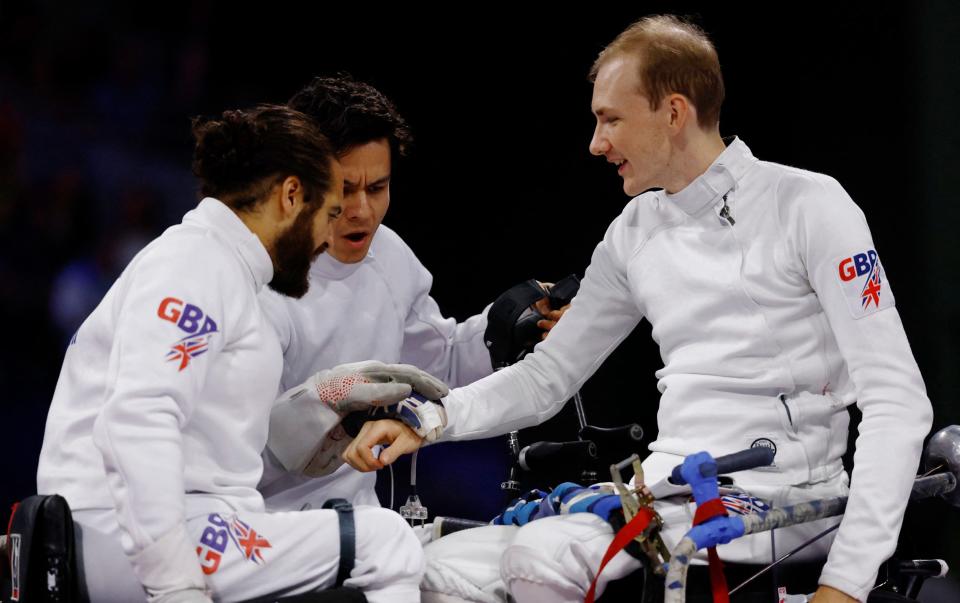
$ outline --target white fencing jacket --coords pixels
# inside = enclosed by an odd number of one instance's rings
[[[576,299],[547,340],[521,362],[473,385],[454,390],[445,401],[449,419],[446,439],[489,437],[551,418],[643,317],[650,321],[664,365],[659,371],[658,439],[649,446],[652,451],[680,456],[706,449],[716,456],[753,446],[776,447],[776,467],[737,475],[741,485],[799,485],[836,479],[841,472],[848,425],[847,405],[856,402],[863,412],[848,507],[820,581],[863,599],[873,584],[879,564],[893,553],[924,437],[932,422],[932,410],[863,214],[836,181],[823,175],[757,160],[742,141],[735,139],[704,173],[676,195],[651,190],[633,199],[613,223],[596,249]],[[664,476],[647,475],[649,483]]]
[[[263,499],[256,488],[262,469],[260,453],[266,442],[269,411],[276,396],[282,361],[276,336],[263,317],[256,294],[273,275],[272,260],[259,240],[227,206],[209,197],[135,257],[76,334],[68,348],[48,417],[38,472],[38,492],[63,494],[73,509],[116,509],[123,545],[142,584],[154,592],[203,587],[204,583],[194,547],[188,540],[184,519],[213,512],[264,511]]]
[[[413,364],[453,386],[470,383],[492,372],[491,361],[482,339],[487,324],[485,311],[458,324],[454,318],[445,318],[430,293],[433,278],[405,242],[391,228],[381,225],[375,235],[368,254],[361,262],[345,265],[326,253],[315,259],[310,272],[310,289],[302,299],[292,299],[266,289],[261,293],[261,302],[270,321],[276,328],[283,351],[284,363],[281,389],[286,390],[300,384],[315,372],[345,363],[366,360]],[[297,510],[307,503],[316,508],[329,498],[345,498],[356,504],[379,504],[374,489],[376,473],[360,473],[345,465],[329,476],[313,478],[286,472],[267,455],[261,489],[271,510]]]

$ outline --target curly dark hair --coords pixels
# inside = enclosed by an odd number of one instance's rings
[[[297,175],[303,182],[306,202],[323,197],[331,187],[333,152],[330,143],[310,117],[283,105],[262,105],[246,110],[230,110],[215,118],[195,118],[191,124],[195,142],[193,172],[201,180],[201,195],[216,197],[236,210],[247,210],[257,205],[273,185],[290,175]]]
[[[334,77],[317,77],[290,99],[289,106],[310,116],[317,122],[321,131],[328,136],[337,154],[342,155],[357,146],[381,139],[387,138],[393,157],[401,157],[406,155],[413,141],[412,135],[406,122],[389,99],[371,85],[355,80],[348,74],[341,74]]]

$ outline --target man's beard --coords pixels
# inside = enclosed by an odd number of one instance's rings
[[[313,216],[319,209],[312,211],[302,210],[292,225],[283,232],[277,239],[274,246],[274,275],[268,287],[281,294],[300,299],[309,289],[309,270],[313,259],[326,248],[326,244],[315,250],[312,234]]]

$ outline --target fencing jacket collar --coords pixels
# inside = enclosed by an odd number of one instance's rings
[[[366,256],[361,261],[353,263],[345,263],[341,262],[332,256],[328,251],[318,256],[313,260],[310,271],[312,277],[315,275],[321,278],[338,281],[346,279],[354,273],[374,255],[372,245]],[[374,242],[376,241],[375,234],[374,236]]]
[[[699,176],[683,189],[675,194],[664,193],[666,199],[691,216],[697,215],[705,209],[716,205],[722,197],[730,192],[736,183],[756,160],[746,145],[738,138],[734,137],[732,141],[704,173]]]
[[[184,215],[183,224],[192,224],[211,229],[218,233],[223,233],[223,240],[229,245],[234,246],[239,256],[250,272],[257,292],[273,278],[273,264],[270,256],[260,240],[229,207],[215,198],[207,197],[202,200],[195,209]]]

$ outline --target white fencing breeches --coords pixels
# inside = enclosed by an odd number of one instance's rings
[[[472,529],[445,537],[431,544],[425,550],[428,560],[423,589],[454,595],[465,602],[505,601],[504,591],[509,592],[518,603],[582,601],[614,534],[610,524],[593,514],[581,513],[537,519],[519,528],[494,526]],[[744,563],[768,563],[775,554],[784,554],[839,521],[838,517],[775,531],[775,541],[766,533],[745,537],[716,549],[724,561]],[[750,492],[777,507],[807,500],[845,496],[848,492],[846,474],[830,481],[803,487],[782,486],[752,487]],[[672,548],[690,528],[695,505],[674,498],[657,501],[655,505],[666,525],[662,535],[668,549]],[[598,581],[597,594],[601,594],[608,582],[626,576],[639,568],[639,562],[621,551],[605,568]],[[808,561],[825,557],[832,542],[832,533],[793,557],[790,561]]]
[[[299,512],[269,513],[215,513],[187,519],[188,534],[197,546],[198,561],[204,569],[205,578],[215,601],[243,601],[270,596],[289,596],[334,587],[339,565],[339,520],[334,510],[312,510]],[[406,522],[395,513],[381,507],[355,507],[356,547],[355,567],[343,585],[362,590],[370,603],[415,602],[420,600],[419,585],[424,565],[421,545]],[[83,574],[91,601],[122,602],[145,601],[146,597],[120,545],[120,531],[113,509],[74,511],[74,519],[79,527]]]

